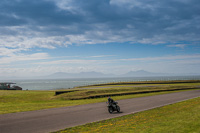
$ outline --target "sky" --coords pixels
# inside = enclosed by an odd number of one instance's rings
[[[164,0],[160,1],[154,0],[41,0],[37,1],[25,0],[0,0],[0,75],[4,77],[14,76],[21,77],[43,76],[58,72],[76,73],[93,71],[108,74],[123,74],[132,71],[145,70],[145,71],[161,73],[173,73],[177,74],[184,73],[200,73],[200,13],[200,0]]]

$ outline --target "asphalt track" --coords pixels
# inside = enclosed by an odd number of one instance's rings
[[[0,115],[0,133],[43,133],[56,131],[67,128],[67,127],[71,127],[88,123],[107,119],[121,116],[142,111],[174,103],[186,100],[197,97],[200,97],[200,90],[194,90],[192,91],[186,91],[160,95],[144,97],[131,99],[121,100],[118,101],[119,105],[121,108],[121,112],[117,113],[109,114],[107,110],[106,102],[102,103],[89,104],[85,105],[58,108],[35,111],[24,112],[7,114]]]

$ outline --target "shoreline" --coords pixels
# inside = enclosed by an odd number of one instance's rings
[[[18,83],[16,84],[24,89],[22,90],[52,90],[67,89],[71,89],[76,87],[93,85],[96,84],[106,84],[116,82],[122,83],[123,82],[138,82],[145,81],[143,82],[152,81],[172,81],[185,80],[183,81],[190,80],[200,80],[200,76],[192,76],[184,77],[186,76],[180,77],[180,76],[178,77],[139,77],[135,78],[137,77],[130,78],[132,77],[126,78],[91,78],[73,79],[55,79],[31,80],[24,80],[12,81]]]
[[[119,78],[121,77],[115,78],[117,77],[111,78],[88,78],[70,79],[36,79],[30,80],[32,79],[20,80],[9,80],[16,83],[18,83],[16,84],[24,89],[22,90],[52,90],[67,89],[71,89],[76,87],[93,85],[96,84],[96,85],[101,84],[106,84],[116,82],[122,83],[123,82],[138,82],[145,81],[143,82],[152,81],[166,81],[189,80],[200,80],[200,76],[177,76],[165,77],[167,76],[162,77],[158,76],[160,77],[127,77]]]

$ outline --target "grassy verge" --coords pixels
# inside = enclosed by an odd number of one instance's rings
[[[112,96],[126,95],[135,94],[148,93],[166,91],[180,90],[189,89],[199,89],[200,87],[200,81],[197,82],[196,80],[194,81],[173,81],[175,82],[169,81],[171,82],[163,81],[164,82],[159,81],[149,82],[151,81],[144,82],[138,83],[140,82],[129,82],[125,83],[125,82],[119,84],[119,83],[113,84],[115,83],[110,83],[106,85],[104,84],[101,85],[103,86],[97,85],[99,86],[96,85],[84,87],[84,89],[80,89],[77,91],[72,92],[64,94],[61,94],[61,98],[62,97],[67,100],[78,100],[82,99],[99,98],[103,97]]]
[[[104,97],[92,99],[83,99],[81,98],[86,98],[90,96],[103,95],[122,94],[120,93],[139,92],[144,91],[161,90],[165,89],[167,90],[171,89],[184,88],[188,88],[193,89],[200,85],[200,83],[193,82],[189,83],[164,84],[164,85],[159,83],[161,83],[160,81],[156,86],[154,82],[153,87],[150,83],[148,86],[141,84],[138,86],[123,85],[123,86],[119,85],[105,86],[105,85],[102,87],[107,87],[109,88],[87,89],[79,89],[79,91],[73,91],[68,93],[55,96],[55,91],[12,91],[0,90],[0,114],[11,113],[36,110],[52,108],[70,106],[85,104],[95,103],[100,102],[104,102],[108,99]],[[129,95],[115,96],[111,97],[117,100],[132,98],[148,96],[162,94],[169,93],[171,92],[156,92],[158,93],[153,92],[155,93]],[[71,100],[73,99],[79,99],[77,100]]]
[[[104,86],[108,87],[106,86],[124,85],[122,86],[127,85],[142,85],[157,84],[185,84],[190,83],[188,84],[195,83],[200,83],[200,80],[175,80],[171,81],[137,81],[131,82],[133,81],[127,82],[117,82],[109,83],[101,84],[91,85],[76,87],[79,88],[92,87],[96,86],[96,87],[100,86],[100,87]]]
[[[84,125],[66,129],[62,131],[57,132],[59,133],[77,133],[77,132],[81,133],[88,132],[86,133],[101,132],[123,132],[144,133],[177,133],[199,133],[200,131],[200,98],[197,98],[193,99],[178,103],[154,109],[133,114],[117,118],[106,120],[99,122],[92,123]]]
[[[120,96],[124,95],[141,94],[148,93],[161,92],[172,91],[185,90],[196,89],[200,89],[200,87],[186,86],[156,86],[152,87],[146,86],[147,87],[143,86],[145,87],[120,87],[101,89],[91,89],[85,90],[87,89],[72,92],[64,94],[63,94],[60,96],[67,100],[75,100],[88,99],[92,99],[105,97],[112,96]]]

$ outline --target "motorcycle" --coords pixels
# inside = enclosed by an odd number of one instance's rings
[[[120,108],[117,104],[119,103],[117,102],[115,102],[111,104],[108,103],[108,107],[107,105],[108,109],[109,114],[110,113],[113,113],[115,111],[120,112]]]

